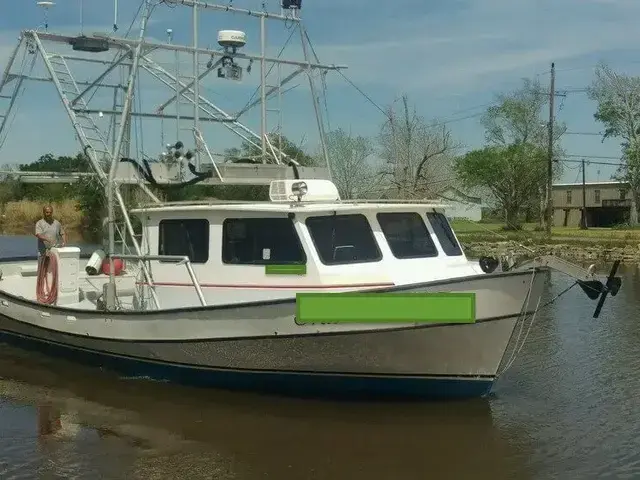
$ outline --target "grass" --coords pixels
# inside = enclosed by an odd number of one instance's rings
[[[577,227],[552,227],[551,238],[547,238],[544,231],[534,231],[538,224],[524,224],[521,231],[503,231],[503,223],[486,223],[461,220],[454,220],[451,225],[462,242],[491,242],[511,240],[530,243],[589,243],[608,244],[612,246],[627,245],[638,245],[640,241],[640,229],[598,228],[590,228],[583,231]]]
[[[42,216],[42,209],[44,205],[38,202],[30,201],[8,202],[0,206],[0,233],[8,235],[26,235],[33,234],[34,230],[35,224]],[[77,208],[77,202],[72,200],[68,200],[58,203],[52,203],[54,217],[59,220],[66,229],[69,240],[73,241],[81,239],[82,223],[82,213]]]

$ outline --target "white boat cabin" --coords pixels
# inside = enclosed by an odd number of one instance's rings
[[[439,203],[374,203],[340,200],[334,185],[326,180],[285,181],[272,182],[270,202],[178,203],[155,205],[130,211],[141,220],[143,229],[142,252],[146,255],[188,256],[207,304],[212,305],[291,298],[299,291],[344,291],[416,283],[483,273],[476,264],[468,261],[444,214],[444,206]],[[201,305],[187,268],[175,263],[155,260],[148,263],[162,309]]]

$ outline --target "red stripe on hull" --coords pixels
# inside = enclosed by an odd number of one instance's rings
[[[238,285],[218,284],[202,283],[199,285],[203,288],[218,288],[241,289],[324,289],[347,288],[380,287],[387,287],[394,286],[394,283],[362,284],[349,284],[327,285],[266,285],[250,284]],[[188,287],[192,288],[195,286],[191,283],[171,282],[155,282],[154,286],[173,287]],[[143,285],[147,286],[148,282],[137,282],[136,285]]]

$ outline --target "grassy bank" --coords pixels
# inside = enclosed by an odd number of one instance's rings
[[[550,245],[557,244],[588,245],[592,246],[596,244],[602,247],[623,247],[628,245],[637,247],[640,242],[640,229],[596,228],[590,228],[586,230],[581,230],[576,227],[553,227],[551,238],[546,237],[544,232],[536,231],[537,224],[524,224],[522,230],[516,231],[504,231],[501,223],[483,223],[458,220],[451,223],[460,240],[466,243],[512,241],[530,245]]]
[[[502,224],[480,223],[465,221],[454,221],[453,226],[459,239],[463,244],[466,254],[471,258],[477,258],[484,255],[501,255],[509,253],[531,255],[534,251],[536,255],[552,254],[570,260],[596,261],[605,262],[619,259],[625,262],[640,262],[640,229],[592,228],[583,231],[578,228],[554,227],[550,239],[544,232],[536,231],[537,224],[526,224],[521,231],[503,231]],[[530,251],[523,249],[520,245],[526,246]]]
[[[43,203],[32,201],[14,201],[0,205],[0,233],[6,235],[31,235],[34,231],[35,224],[42,216]],[[77,241],[82,239],[83,216],[81,211],[78,208],[78,204],[74,199],[52,203],[54,213],[54,217],[60,221],[67,231],[67,235],[70,241]]]

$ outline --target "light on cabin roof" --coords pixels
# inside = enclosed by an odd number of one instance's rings
[[[302,181],[300,182],[296,182],[292,184],[291,189],[293,194],[297,197],[298,197],[298,201],[301,201],[302,197],[308,192],[308,187],[306,183],[307,182]]]

